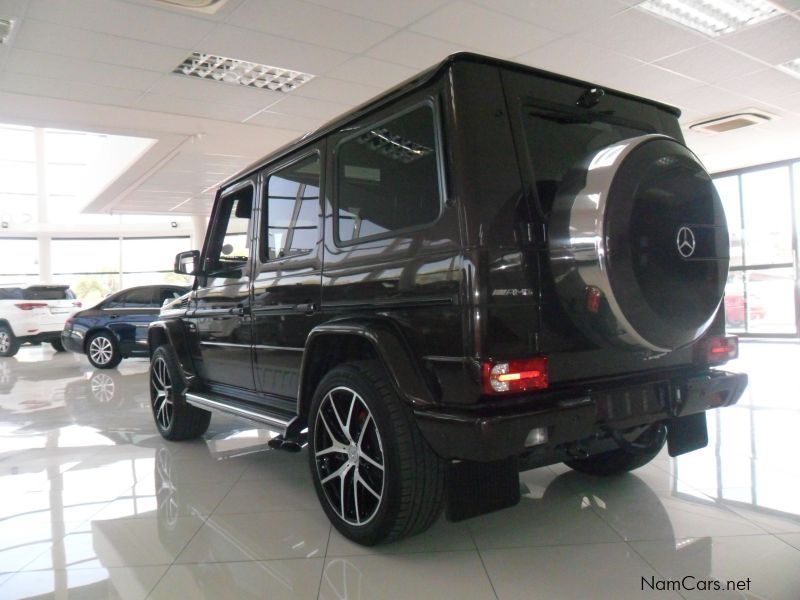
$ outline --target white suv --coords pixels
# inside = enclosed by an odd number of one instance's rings
[[[75,299],[74,293],[65,285],[26,285],[0,285],[0,357],[14,356],[22,343],[34,343],[49,342],[56,351],[65,351],[59,337],[66,320],[74,311],[81,307],[81,303]]]

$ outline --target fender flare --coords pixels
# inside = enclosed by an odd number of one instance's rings
[[[148,331],[148,343],[150,358],[152,359],[153,350],[160,345],[168,345],[172,347],[176,354],[186,388],[192,391],[198,384],[198,379],[191,353],[185,325],[181,320],[159,320],[151,322]]]
[[[305,415],[316,387],[311,380],[311,363],[321,342],[333,336],[355,336],[367,341],[386,371],[390,383],[401,399],[416,409],[436,404],[435,396],[425,378],[421,368],[404,336],[393,323],[380,320],[366,320],[360,319],[356,321],[345,320],[323,324],[314,328],[307,337],[302,361],[298,394],[298,414]]]

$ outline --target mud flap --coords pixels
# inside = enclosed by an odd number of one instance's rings
[[[462,461],[451,464],[449,470],[446,509],[446,518],[452,522],[459,521],[516,505],[520,499],[518,460],[515,456],[508,459],[483,463],[470,461]]]
[[[668,454],[673,457],[706,447],[708,443],[708,438],[705,412],[698,413],[668,420]]]

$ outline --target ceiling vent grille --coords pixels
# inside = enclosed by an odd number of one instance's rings
[[[747,110],[736,113],[707,119],[694,123],[689,126],[689,130],[712,134],[717,134],[761,124],[774,120],[777,116],[762,111]]]
[[[194,52],[172,71],[177,74],[230,84],[284,92],[290,92],[314,78],[314,75],[288,69],[255,63],[242,60]]]
[[[156,2],[174,7],[181,8],[209,14],[215,14],[228,0],[155,0]]]

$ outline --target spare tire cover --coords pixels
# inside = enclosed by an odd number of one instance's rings
[[[550,261],[560,301],[577,326],[594,341],[660,355],[695,342],[711,324],[723,297],[729,262],[729,238],[722,205],[711,179],[695,155],[680,142],[662,135],[648,135],[625,140],[592,153],[565,178],[555,198],[549,229]]]

